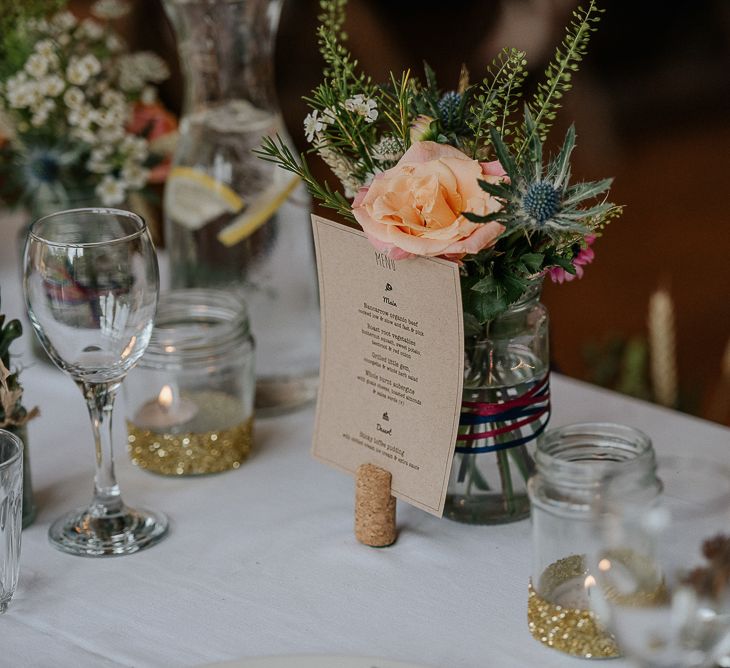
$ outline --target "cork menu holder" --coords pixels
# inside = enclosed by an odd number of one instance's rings
[[[447,260],[418,257],[395,261],[375,249],[361,232],[315,216],[313,224],[320,292],[322,339],[320,381],[312,452],[316,459],[356,476],[355,535],[364,544],[383,547],[395,541],[395,497],[440,517],[442,513],[458,427],[463,374],[463,323],[458,265]]]

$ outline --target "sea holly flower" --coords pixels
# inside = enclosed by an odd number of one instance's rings
[[[447,130],[455,129],[458,124],[459,112],[462,102],[462,95],[454,91],[449,91],[440,99],[438,103],[439,119],[443,127]]]
[[[63,170],[74,163],[77,159],[77,152],[60,144],[52,145],[38,145],[20,150],[16,154],[13,166],[17,166],[25,191],[30,194],[41,190],[48,191],[56,191],[60,186],[59,178]]]
[[[543,165],[542,143],[530,113],[525,110],[525,128],[529,140],[527,145],[528,155],[520,161],[511,153],[496,130],[491,128],[491,140],[498,158],[509,178],[497,185],[481,180],[480,185],[486,192],[499,199],[504,204],[500,210],[486,217],[468,214],[467,218],[475,222],[486,222],[495,220],[505,225],[507,235],[517,232],[529,234],[540,233],[554,240],[559,240],[571,233],[588,234],[590,221],[607,215],[615,206],[605,201],[585,207],[586,202],[606,193],[610,187],[612,179],[570,185],[570,158],[575,145],[575,129],[571,126],[567,133],[562,147],[556,158]]]

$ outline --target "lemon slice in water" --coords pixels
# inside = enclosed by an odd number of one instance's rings
[[[224,214],[236,214],[244,208],[244,200],[228,186],[202,171],[189,167],[174,167],[169,174],[165,190],[165,209],[168,216],[177,223],[191,230],[197,230],[216,218]]]
[[[296,175],[290,178],[277,179],[249,204],[247,208],[218,233],[217,238],[225,246],[230,247],[242,241],[252,234],[268,220],[286,200],[297,185],[300,179]]]

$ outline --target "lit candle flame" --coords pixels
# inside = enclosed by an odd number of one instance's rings
[[[584,583],[584,587],[588,590],[596,585],[596,581],[594,577],[591,575],[589,575],[585,578]]]
[[[161,389],[158,397],[158,401],[161,407],[166,410],[170,408],[173,402],[173,393],[172,389],[170,385],[164,385]]]

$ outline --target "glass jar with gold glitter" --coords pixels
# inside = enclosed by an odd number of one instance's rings
[[[255,382],[254,363],[254,347],[245,305],[235,294],[213,289],[174,290],[161,296],[149,345],[141,361],[129,375],[124,384],[128,437],[128,450],[133,462],[140,467],[159,474],[179,476],[215,473],[238,468],[248,456],[252,448],[253,407]]]
[[[533,545],[533,570],[528,593],[528,622],[531,633],[539,641],[565,653],[584,658],[608,658],[618,656],[620,652],[613,638],[601,625],[590,603],[598,594],[589,566],[597,537],[596,518],[591,505],[606,474],[629,468],[640,473],[634,479],[648,489],[659,489],[655,474],[656,466],[651,440],[644,433],[627,426],[608,423],[581,423],[546,431],[538,441],[536,456],[537,473],[529,481],[528,490],[531,506]]]

